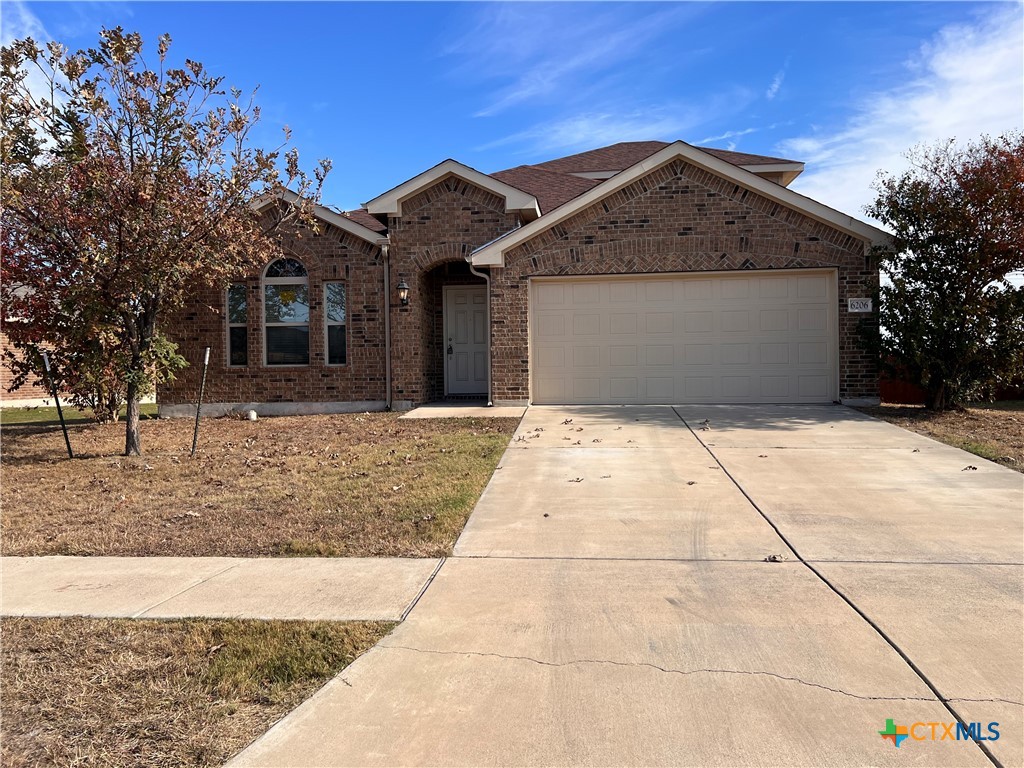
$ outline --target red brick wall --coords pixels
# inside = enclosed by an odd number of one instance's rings
[[[544,275],[589,275],[720,270],[836,267],[838,271],[840,398],[878,397],[877,361],[859,347],[857,327],[862,318],[876,324],[876,315],[850,315],[846,310],[847,297],[871,296],[878,282],[878,269],[866,259],[864,243],[737,185],[677,159],[507,253],[505,267],[492,270],[492,371],[495,400],[527,400],[529,388],[528,347],[528,277]]]
[[[385,399],[383,311],[383,264],[380,248],[334,227],[328,227],[317,237],[307,232],[302,238],[290,237],[284,241],[282,252],[268,254],[267,263],[285,254],[300,259],[309,273],[310,322],[310,364],[306,366],[264,366],[262,273],[248,277],[248,368],[229,367],[227,356],[226,290],[200,287],[195,300],[163,324],[190,364],[174,381],[160,388],[157,401],[164,405],[193,402],[198,392],[204,347],[211,346],[211,360],[204,398],[206,402],[311,402],[380,401]],[[346,283],[346,305],[347,363],[342,366],[326,366],[323,281],[336,281]]]
[[[519,223],[516,214],[505,213],[505,200],[456,177],[447,177],[402,203],[402,216],[389,218],[390,254],[393,287],[403,278],[410,287],[410,305],[396,309],[392,317],[393,372],[394,400],[421,403],[440,398],[443,394],[443,350],[439,342],[437,319],[440,309],[440,292],[442,284],[463,284],[473,278],[464,265],[466,257],[476,248],[513,229]],[[451,263],[447,278],[442,270],[433,270]]]

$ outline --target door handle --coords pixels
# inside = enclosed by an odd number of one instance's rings
[[[449,356],[453,355],[453,348],[451,344],[449,344],[447,348],[447,353]]]

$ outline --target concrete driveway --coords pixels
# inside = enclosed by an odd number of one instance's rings
[[[237,758],[236,765],[1024,765],[1024,552],[1024,476],[841,407],[678,407],[530,408],[456,547],[405,623]],[[954,714],[965,722],[998,723],[998,741],[941,740],[944,727],[919,726],[898,748],[879,734],[888,724],[954,723]]]

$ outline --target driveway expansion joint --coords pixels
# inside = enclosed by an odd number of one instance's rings
[[[843,592],[817,568],[800,554],[771,518],[767,515],[729,471],[712,449],[689,424],[673,405],[672,410],[693,436],[714,460],[730,480],[751,505],[776,533],[800,563],[806,567],[829,589],[842,600],[870,626],[878,635],[907,665],[933,693],[935,697],[960,725],[967,726],[966,722],[951,704],[952,699],[942,695],[938,688],[901,647],[873,620]],[[1004,768],[1002,764],[985,744],[977,740],[975,743],[987,759],[998,768]]]

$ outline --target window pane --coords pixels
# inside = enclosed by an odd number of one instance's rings
[[[307,323],[309,318],[308,294],[306,285],[296,284],[292,285],[265,285],[265,314],[267,323]]]
[[[326,308],[327,322],[344,324],[346,319],[345,288],[344,284],[340,283],[325,283]]]
[[[267,360],[267,365],[305,365],[309,363],[309,336],[308,327],[282,327],[266,326]]]
[[[243,326],[234,326],[229,328],[229,364],[233,366],[245,366],[248,364],[247,353],[247,328]]]
[[[344,325],[330,325],[328,328],[328,363],[334,365],[346,364],[346,337]]]
[[[228,290],[228,321],[232,324],[245,324],[247,321],[247,299],[246,286],[243,284],[232,284]]]
[[[266,275],[267,278],[293,277],[303,277],[307,276],[307,272],[301,262],[291,258],[277,259],[267,268]]]

